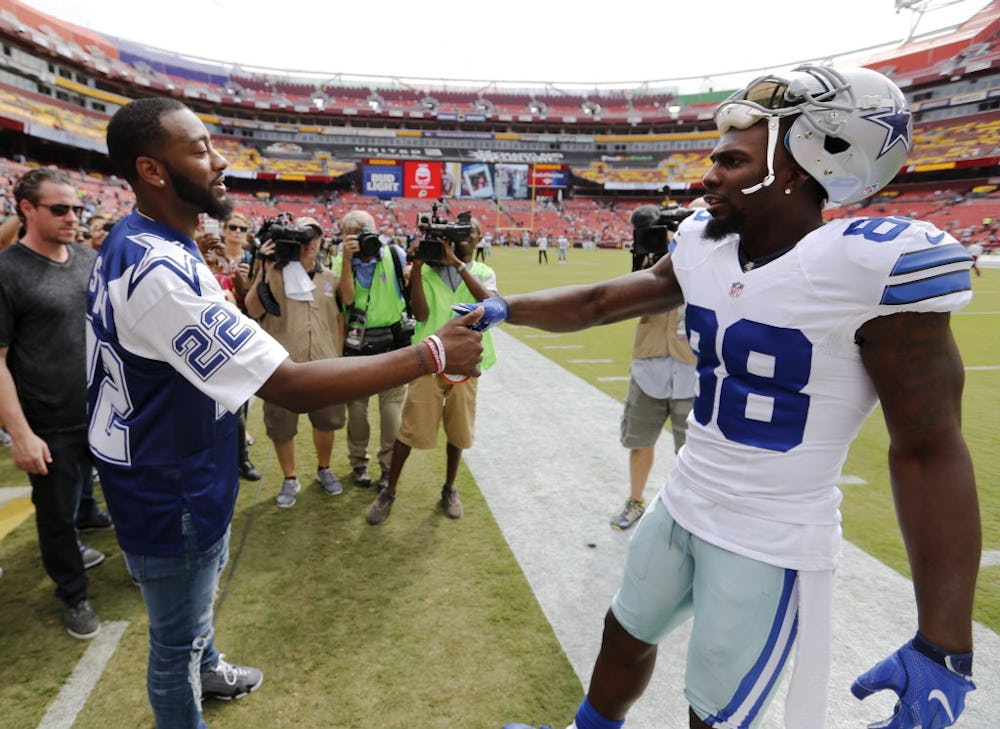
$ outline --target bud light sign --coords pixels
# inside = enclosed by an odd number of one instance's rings
[[[363,170],[363,194],[383,198],[393,198],[402,196],[402,187],[403,171],[401,166],[397,165],[392,166],[380,165],[364,165]]]

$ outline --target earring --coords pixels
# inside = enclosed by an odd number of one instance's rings
[[[790,195],[792,191],[790,187],[786,187],[784,191],[785,196],[786,195]]]
[[[165,181],[164,179],[160,179],[159,182],[159,184],[161,187],[165,185]],[[787,195],[787,191],[786,189],[786,193]]]

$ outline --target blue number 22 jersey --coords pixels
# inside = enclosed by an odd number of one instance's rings
[[[216,280],[202,260],[195,242],[167,226],[133,212],[107,236],[93,270],[88,289],[88,383],[89,439],[121,546],[128,552],[151,555],[176,555],[182,552],[181,517],[183,510],[191,512],[202,548],[222,537],[231,517],[238,486],[235,412],[263,383],[288,355],[283,348],[226,300]]]
[[[724,548],[789,569],[832,570],[840,553],[840,492],[836,485],[850,444],[876,403],[874,388],[862,365],[854,334],[867,320],[900,312],[953,312],[971,300],[970,256],[951,236],[924,222],[903,218],[859,218],[835,220],[808,234],[790,252],[760,268],[745,271],[739,266],[736,235],[715,242],[702,235],[709,214],[700,212],[681,225],[671,259],[687,303],[686,320],[691,345],[698,357],[698,392],[689,422],[686,446],[661,493],[677,521],[692,532]]]

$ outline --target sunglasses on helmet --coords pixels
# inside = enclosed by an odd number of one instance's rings
[[[763,119],[804,114],[824,133],[835,136],[841,125],[836,115],[820,115],[825,111],[848,111],[854,107],[854,97],[850,85],[842,75],[832,68],[810,65],[795,68],[787,78],[771,75],[759,77],[720,103],[714,116],[719,132],[723,134],[730,129],[746,129]]]

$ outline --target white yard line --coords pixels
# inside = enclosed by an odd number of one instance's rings
[[[37,729],[70,729],[84,706],[88,697],[100,678],[109,660],[116,650],[122,636],[129,625],[128,621],[110,621],[102,623],[100,633],[90,641],[87,649],[53,703],[49,706]]]

